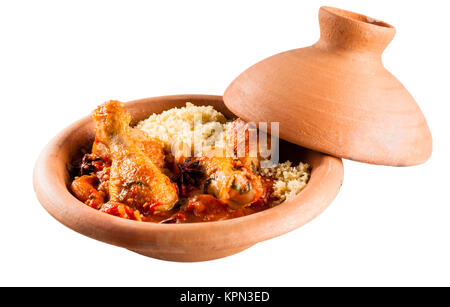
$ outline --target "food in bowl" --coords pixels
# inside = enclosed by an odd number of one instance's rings
[[[215,221],[244,216],[270,208],[292,198],[306,186],[310,175],[310,167],[303,162],[294,167],[289,161],[269,168],[262,167],[262,156],[253,155],[249,149],[250,125],[239,119],[230,120],[210,106],[195,106],[188,103],[182,108],[175,108],[151,116],[134,127],[130,126],[131,116],[119,101],[109,101],[96,108],[93,115],[96,126],[96,134],[91,153],[84,154],[70,187],[73,194],[83,203],[102,212],[132,220],[161,223],[185,223]],[[246,145],[243,154],[238,154],[242,144]]]

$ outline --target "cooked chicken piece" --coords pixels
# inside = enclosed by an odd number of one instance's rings
[[[155,166],[164,171],[165,161],[164,146],[162,142],[158,140],[152,138],[145,132],[141,130],[129,127],[129,134],[130,138],[143,153],[152,161]]]
[[[132,117],[123,107],[122,103],[115,101],[110,101],[98,106],[93,115],[96,125],[96,132],[95,149],[107,153],[112,162],[109,186],[110,202],[120,202],[138,209],[149,208],[153,211],[166,211],[171,209],[178,200],[177,186],[164,174],[159,167],[164,156],[159,156],[162,151],[156,150],[157,160],[153,156],[155,147],[150,146],[146,147],[147,142],[136,142],[137,132],[129,126]],[[151,159],[155,159],[156,163]]]
[[[207,179],[204,184],[204,192],[211,194],[229,205],[233,209],[246,207],[257,201],[261,196],[263,192],[262,178],[254,173],[259,168],[258,147],[256,140],[256,129],[251,132],[252,128],[244,120],[238,119],[232,123],[231,127],[227,132],[227,140],[231,149],[219,148],[208,148],[202,152],[201,157],[189,158],[185,158],[187,152],[182,143],[173,147],[175,160],[181,165],[187,162],[191,165],[196,161]],[[255,133],[254,137],[255,144],[250,144],[250,132]],[[227,157],[230,151],[235,157]]]
[[[263,191],[261,177],[254,174],[251,170],[244,166],[240,160],[227,157],[217,157],[204,152],[204,156],[198,158],[205,171],[207,177],[204,190],[210,194],[212,194],[222,201],[226,203],[233,209],[245,207],[250,205],[261,197]]]
[[[83,176],[75,178],[72,183],[70,188],[77,198],[83,202],[87,205],[93,208],[98,209],[103,205],[105,196],[103,192],[99,191],[95,188],[96,181],[99,181],[95,175],[83,175]]]
[[[261,177],[254,174],[251,170],[244,166],[240,160],[229,157],[217,156],[218,151],[213,148],[203,152],[201,157],[192,157],[184,158],[182,154],[175,153],[176,160],[182,169],[188,170],[194,176],[196,172],[195,168],[203,174],[204,181],[202,190],[206,193],[214,195],[218,199],[225,203],[233,209],[242,208],[250,205],[261,197],[263,190]]]
[[[163,144],[158,140],[151,138],[148,134],[141,130],[130,127],[128,127],[128,137],[143,153],[149,157],[152,162],[160,169],[164,171],[165,160],[164,149]],[[93,146],[92,153],[100,157],[105,158],[109,158],[110,154],[107,146],[100,141],[98,136],[99,132],[97,131],[95,140]]]
[[[227,142],[230,142],[234,153],[243,164],[249,169],[254,171],[259,168],[259,161],[257,137],[257,132],[256,127],[252,127],[244,121],[238,118],[239,119],[234,120],[226,134]],[[250,134],[252,134],[252,144],[250,141]]]

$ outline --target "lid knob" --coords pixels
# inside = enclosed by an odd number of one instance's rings
[[[330,7],[321,7],[319,11],[320,39],[316,46],[326,48],[344,49],[348,51],[354,50],[356,52],[371,52],[380,55],[392,40],[396,32],[394,27],[384,22],[376,20],[370,17],[339,9]]]

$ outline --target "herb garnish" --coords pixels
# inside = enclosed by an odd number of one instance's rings
[[[252,186],[250,182],[251,181],[247,181],[247,182],[244,188],[242,189],[238,186],[233,183],[231,186],[231,188],[232,188],[240,193],[241,195],[247,193],[251,190]]]
[[[141,181],[135,180],[130,180],[125,183],[119,196],[119,202],[123,202],[124,200],[124,198],[127,192],[131,187],[131,186],[136,185],[143,187],[149,188],[149,185],[146,183]]]
[[[142,187],[147,187],[148,189],[149,185],[146,183],[141,181],[135,180],[129,180],[131,181],[127,181],[123,187],[123,189],[128,189],[133,185],[138,185]]]
[[[204,183],[204,187],[203,190],[204,194],[207,194],[208,193],[208,189],[212,181],[216,179],[215,178],[214,176],[207,178]]]

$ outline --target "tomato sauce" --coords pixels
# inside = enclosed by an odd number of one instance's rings
[[[110,201],[108,193],[108,183],[110,176],[111,161],[106,158],[102,158],[98,157],[93,154],[86,154],[83,158],[80,167],[79,176],[75,176],[71,185],[72,192],[79,200],[95,209],[105,213],[127,219],[146,222],[150,222],[166,224],[173,224],[217,221],[240,217],[248,215],[265,210],[270,208],[273,180],[266,178],[262,178],[263,190],[261,197],[250,205],[244,208],[234,209],[229,206],[210,194],[204,194],[204,191],[192,184],[178,183],[178,187],[180,199],[170,211],[158,211],[158,203],[147,205],[138,208],[129,203],[124,202]]]

